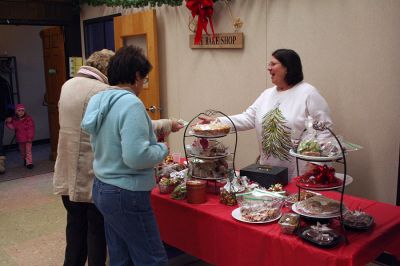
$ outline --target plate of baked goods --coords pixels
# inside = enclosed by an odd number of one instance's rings
[[[291,149],[290,148],[289,154],[300,159],[306,160],[309,161],[317,161],[321,162],[326,161],[334,161],[338,160],[342,158],[342,154],[339,153],[335,155],[331,156],[316,156],[301,154],[297,153]]]
[[[301,176],[293,178],[296,181],[296,186],[307,189],[308,188],[314,190],[328,190],[340,188],[342,187],[344,180],[344,174],[340,173],[336,173],[334,174],[335,178],[333,181],[322,183],[319,182],[312,176],[305,178]],[[346,174],[346,178],[345,187],[353,182],[353,178],[349,175]]]
[[[340,202],[326,197],[322,195],[317,195],[303,201],[297,202],[292,205],[292,210],[296,213],[306,217],[315,218],[323,218],[321,219],[340,217]],[[343,206],[343,213],[347,212],[346,206]]]
[[[223,153],[225,154],[215,154],[211,156],[204,155],[202,154],[203,155],[188,154],[189,156],[201,159],[218,159],[227,157],[230,154],[226,153]]]
[[[245,223],[260,224],[273,222],[279,220],[282,215],[281,211],[269,209],[265,209],[264,211],[254,212],[248,212],[240,207],[235,209],[232,212],[232,217],[237,220]]]
[[[197,124],[192,127],[190,132],[189,133],[194,136],[199,137],[209,138],[210,137],[221,137],[226,135],[230,133],[232,127],[226,124],[218,123],[211,123],[209,124]]]

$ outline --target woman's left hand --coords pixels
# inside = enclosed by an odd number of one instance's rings
[[[216,118],[214,118],[206,116],[199,116],[198,119],[200,120],[199,123],[200,124],[208,124],[212,122],[216,121]]]

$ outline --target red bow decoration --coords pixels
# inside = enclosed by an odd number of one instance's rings
[[[206,150],[208,148],[209,144],[208,140],[204,138],[201,138],[200,141],[201,147],[202,145],[203,150]]]
[[[324,184],[333,183],[337,183],[339,180],[336,179],[335,174],[335,170],[333,167],[329,167],[326,165],[320,166],[322,165],[315,165],[313,169],[309,171],[302,176],[301,175],[301,179],[304,183],[305,180],[309,181],[310,176],[314,176],[314,181],[315,183]]]
[[[201,39],[202,31],[204,30],[206,34],[208,34],[207,29],[208,21],[210,25],[212,32],[214,38],[214,30],[212,21],[213,9],[214,2],[211,0],[186,0],[186,7],[191,11],[192,17],[198,16],[198,20],[196,32],[194,42],[194,44],[199,44]]]

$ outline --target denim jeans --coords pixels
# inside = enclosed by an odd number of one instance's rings
[[[4,129],[4,125],[5,125],[4,121],[1,121],[0,119],[0,156],[5,156],[4,148],[3,145]]]
[[[95,204],[103,215],[106,237],[110,260],[110,266],[128,266],[133,265],[138,266],[167,265],[167,256],[161,240],[156,221],[150,202],[150,191],[130,191],[111,185],[102,182],[95,177],[93,188],[93,199]]]

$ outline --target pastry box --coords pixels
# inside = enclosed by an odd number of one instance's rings
[[[270,186],[278,183],[284,186],[288,184],[288,169],[283,167],[269,166],[257,164],[252,164],[246,167],[245,167],[240,170],[240,176],[247,176],[251,181],[256,182],[260,185],[268,189]]]

